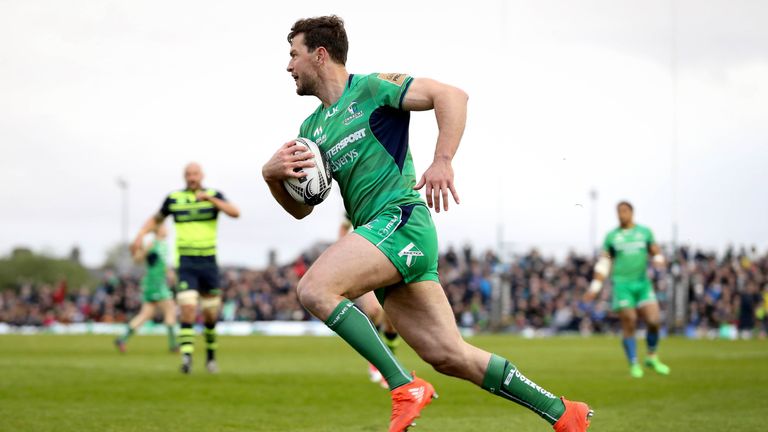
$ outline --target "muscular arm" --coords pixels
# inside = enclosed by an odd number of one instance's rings
[[[302,219],[310,214],[313,210],[313,206],[306,205],[298,202],[291,197],[286,190],[285,187],[281,181],[271,181],[267,180],[267,184],[273,197],[287,212],[297,219]]]
[[[284,180],[291,177],[300,178],[306,174],[294,171],[295,168],[301,168],[314,166],[312,153],[308,151],[302,152],[298,152],[291,148],[295,145],[295,141],[289,141],[280,147],[268,162],[263,166],[262,175],[269,188],[272,195],[275,199],[284,209],[287,212],[297,219],[301,219],[312,213],[313,207],[296,201],[288,193],[283,184]]]
[[[595,299],[602,288],[604,282],[607,278],[610,272],[610,267],[612,262],[610,254],[604,250],[595,266],[593,273],[593,279],[587,291],[584,295],[583,301],[590,302]]]
[[[134,257],[143,250],[142,242],[145,235],[155,230],[158,225],[162,223],[165,217],[162,213],[158,212],[150,217],[144,224],[140,229],[135,238],[133,242],[130,246],[131,253]]]
[[[460,200],[453,184],[453,170],[451,162],[457,150],[465,128],[467,112],[468,95],[461,89],[426,78],[414,78],[408,90],[402,103],[402,109],[410,111],[421,111],[434,109],[439,132],[436,145],[433,162],[421,178],[414,189],[420,189],[426,185],[426,197],[428,206],[433,207],[436,212],[440,212],[440,203],[442,199],[444,209],[448,211],[448,191],[453,197],[454,201],[458,204]]]
[[[216,197],[202,193],[198,195],[198,199],[202,199],[210,201],[217,209],[223,212],[229,216],[233,218],[238,218],[240,214],[239,210],[236,206],[229,202]]]
[[[146,249],[142,243],[139,248],[132,253],[132,257],[135,263],[139,263],[143,262],[145,258],[147,253]]]
[[[602,264],[596,264],[595,269],[593,273],[593,278],[602,282],[606,280],[610,271],[610,266],[612,262],[612,259],[609,253],[603,251],[599,259],[602,260]]]
[[[661,270],[664,269],[666,262],[664,257],[662,253],[661,254],[661,249],[657,243],[652,243],[648,249],[652,257],[652,265],[656,268]]]
[[[344,219],[340,225],[339,227],[338,238],[339,239],[343,238],[344,236],[350,232],[352,228],[353,228],[351,223],[348,219]]]

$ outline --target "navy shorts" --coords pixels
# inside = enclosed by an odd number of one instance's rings
[[[215,256],[180,256],[178,272],[178,291],[190,290],[196,290],[202,295],[220,295],[219,282],[220,284],[218,267]]]

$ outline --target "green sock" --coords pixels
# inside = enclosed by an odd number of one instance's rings
[[[173,350],[176,346],[176,342],[174,325],[167,325],[167,329],[168,339],[169,349]]]
[[[210,361],[215,360],[215,354],[217,347],[217,336],[215,327],[216,323],[211,324],[205,324],[204,335],[206,343],[207,360]]]
[[[128,339],[133,335],[135,331],[128,324],[127,329],[123,336],[119,337],[122,342],[127,342]]]
[[[382,341],[377,331],[366,315],[350,301],[345,298],[333,311],[325,323],[329,328],[335,332],[380,371],[385,378],[391,390],[411,382],[412,378],[405,370]]]
[[[194,343],[195,333],[192,324],[182,323],[180,327],[179,337],[180,345],[180,352],[183,354],[192,354],[194,351]]]
[[[565,407],[562,401],[551,393],[542,388],[522,375],[516,367],[504,358],[492,354],[485,375],[482,386],[485,390],[519,404],[533,411],[553,425],[565,411]]]

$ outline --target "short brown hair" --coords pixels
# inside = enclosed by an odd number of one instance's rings
[[[321,46],[325,48],[333,60],[341,65],[345,65],[347,57],[348,47],[348,40],[343,20],[339,17],[335,15],[301,19],[295,22],[287,38],[288,42],[291,43],[294,37],[299,34],[304,34],[304,42],[310,52]]]
[[[622,206],[626,206],[632,211],[634,210],[633,207],[631,203],[627,201],[620,201],[617,205],[617,210]]]

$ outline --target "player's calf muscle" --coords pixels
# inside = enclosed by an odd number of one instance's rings
[[[467,356],[462,343],[454,343],[452,344],[444,344],[441,348],[436,350],[432,349],[423,349],[418,352],[421,358],[432,366],[437,371],[447,375],[464,378],[469,364]]]

